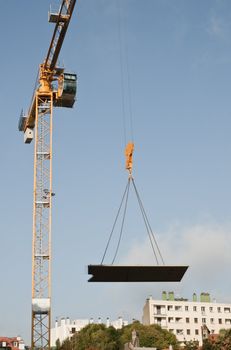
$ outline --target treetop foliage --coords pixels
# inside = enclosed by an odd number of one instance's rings
[[[178,349],[177,339],[173,334],[157,325],[146,326],[137,321],[117,331],[114,327],[107,327],[102,324],[90,324],[85,327],[79,332],[74,334],[71,338],[64,341],[58,350],[124,350],[124,343],[129,343],[131,340],[132,331],[135,330],[139,337],[140,347],[155,347],[159,350],[166,349],[171,344],[174,350]]]

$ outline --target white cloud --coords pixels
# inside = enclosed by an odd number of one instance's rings
[[[183,263],[183,260],[187,260],[194,265],[199,265],[202,261],[207,264],[214,263],[219,265],[225,262],[231,262],[231,256],[229,253],[229,245],[231,242],[231,228],[217,225],[213,226],[209,225],[197,225],[189,227],[181,227],[180,225],[176,225],[170,228],[167,232],[156,235],[155,236],[166,259],[166,263]],[[128,253],[123,259],[123,263],[133,263],[141,261],[144,263],[153,263],[153,255],[148,237],[147,237],[143,242],[134,242],[133,245]]]
[[[206,28],[208,33],[212,38],[221,40],[225,40],[229,39],[230,35],[230,22],[223,14],[222,16],[218,15],[215,11],[211,11],[211,13],[208,21],[207,28]]]
[[[227,301],[231,302],[231,297],[230,293],[231,285],[230,277],[231,256],[230,252],[231,242],[231,229],[230,225],[197,225],[186,227],[176,225],[167,231],[156,237],[165,260],[165,265],[190,265],[188,270],[180,283],[149,283],[133,284],[129,285],[121,284],[116,285],[114,289],[114,297],[118,300],[118,304],[124,304],[137,315],[140,309],[140,315],[146,298],[150,293],[156,298],[160,298],[162,290],[175,291],[176,295],[191,299],[193,293],[208,292],[220,302]],[[138,242],[134,243],[130,250],[120,263],[125,264],[154,264],[154,259],[149,240],[146,239],[142,242]]]
[[[181,282],[177,283],[107,283],[91,285],[86,288],[85,292],[89,294],[89,300],[94,300],[94,303],[88,303],[89,309],[86,309],[86,305],[78,306],[78,312],[81,311],[81,315],[96,317],[100,316],[105,319],[107,317],[114,319],[120,316],[131,321],[133,317],[141,320],[142,316],[142,311],[146,298],[151,295],[155,298],[159,299],[163,290],[170,291],[174,291],[176,296],[192,299],[193,293],[209,292],[217,301],[224,302],[231,302],[231,297],[230,293],[231,287],[230,273],[231,259],[230,249],[231,245],[231,225],[214,225],[210,224],[186,226],[175,224],[165,232],[155,235],[165,261],[166,265],[190,265]],[[148,238],[141,241],[133,242],[131,248],[123,258],[118,260],[118,264],[138,264],[143,265],[154,264],[154,258]]]
[[[213,36],[219,37],[223,37],[224,33],[225,25],[224,21],[220,18],[215,16],[212,16],[210,19],[208,29],[209,34]]]

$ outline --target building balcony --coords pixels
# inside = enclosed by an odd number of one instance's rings
[[[166,312],[154,311],[154,315],[157,316],[161,316],[166,317],[167,316]]]

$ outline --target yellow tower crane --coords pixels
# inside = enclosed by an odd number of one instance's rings
[[[77,77],[76,74],[65,73],[63,68],[57,67],[57,61],[74,8],[76,0],[62,0],[58,13],[49,13],[49,22],[55,23],[55,27],[49,48],[45,59],[39,68],[39,73],[29,110],[27,115],[21,115],[18,127],[20,131],[24,132],[24,143],[31,143],[34,135],[35,140],[34,151],[34,178],[33,201],[33,228],[32,251],[32,311],[31,334],[31,348],[38,350],[50,348],[51,310],[51,246],[52,198],[54,194],[52,190],[52,129],[53,107],[72,107],[75,101]]]

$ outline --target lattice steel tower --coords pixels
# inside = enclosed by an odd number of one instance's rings
[[[63,69],[56,66],[59,54],[73,11],[76,0],[63,0],[60,6],[58,13],[49,13],[49,21],[55,23],[55,28],[47,55],[44,63],[39,66],[39,77],[37,81],[37,87],[34,92],[31,104],[27,115],[22,114],[19,120],[19,130],[24,132],[24,143],[31,143],[35,131],[34,160],[34,183],[33,206],[33,228],[32,251],[32,312],[31,335],[31,348],[37,350],[50,348],[51,310],[51,246],[52,198],[54,194],[52,190],[52,131],[53,107],[73,107],[75,101],[77,74],[65,73]]]

